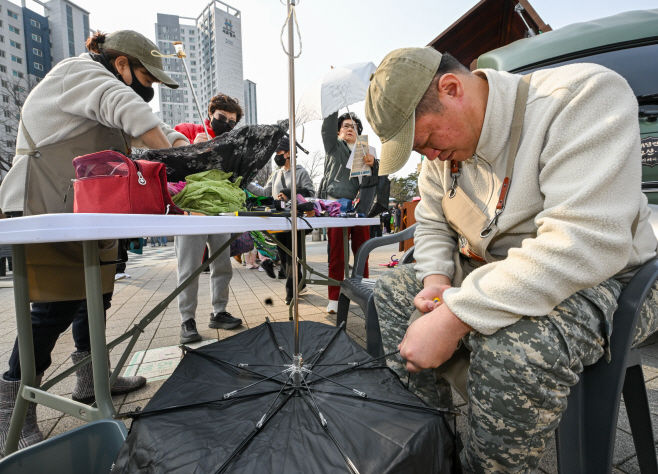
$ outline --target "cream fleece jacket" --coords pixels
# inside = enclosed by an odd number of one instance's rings
[[[129,87],[120,81],[100,64],[94,61],[86,53],[78,57],[64,60],[54,67],[29,95],[22,110],[24,125],[37,147],[50,145],[85,133],[100,123],[107,127],[123,130],[127,134],[131,146],[145,148],[144,144],[136,138],[159,125],[172,145],[178,138],[187,141],[186,137],[163,123],[152,111],[149,105]],[[15,155],[12,167],[0,186],[0,208],[4,212],[23,212],[24,188],[28,161],[25,155]],[[30,148],[20,128],[17,140],[17,148]]]
[[[502,259],[473,270],[458,287],[444,292],[444,302],[457,317],[483,334],[490,334],[515,322],[523,316],[546,316],[559,303],[576,292],[596,285],[606,279],[634,268],[655,256],[657,241],[648,220],[650,213],[646,198],[641,192],[641,155],[637,103],[632,91],[621,76],[601,66],[589,64],[576,64],[534,72],[532,77],[521,139],[506,207],[498,222],[500,231],[489,248],[491,254]],[[505,171],[516,91],[521,76],[490,70],[475,71],[489,81],[489,93],[483,127],[475,157],[463,163],[459,185],[487,216],[493,216]],[[415,236],[416,273],[421,282],[427,275],[442,274],[452,279],[455,271],[452,255],[456,248],[456,234],[445,220],[441,205],[445,190],[451,188],[450,162],[424,161],[419,181],[421,199],[415,214],[419,224]],[[634,239],[630,228],[639,211],[640,219]]]

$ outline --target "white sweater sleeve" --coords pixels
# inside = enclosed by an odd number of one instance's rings
[[[178,132],[163,122],[160,122],[159,126],[162,131],[170,144],[173,145],[175,141],[179,140],[183,140],[189,144],[189,141],[186,136],[179,132]],[[138,148],[148,148],[139,137],[131,137],[131,146]]]
[[[548,96],[540,100],[557,100],[565,104],[552,118],[540,159],[539,186],[545,198],[543,211],[536,215],[537,237],[523,241],[521,248],[511,248],[505,260],[485,265],[471,273],[464,281],[461,288],[451,288],[444,293],[445,302],[456,316],[483,334],[491,334],[501,328],[512,324],[523,316],[546,316],[562,301],[576,292],[596,285],[620,272],[629,260],[632,244],[631,227],[640,206],[640,193],[627,191],[639,189],[641,181],[640,147],[636,100],[626,81],[614,72],[598,73],[574,90],[560,89],[555,95],[568,94],[569,98]]]
[[[444,216],[441,204],[444,192],[440,177],[445,164],[437,160],[433,161],[425,160],[419,178],[419,189],[421,200],[415,209],[415,217],[418,224],[414,236],[414,255],[416,260],[415,269],[418,278],[421,282],[425,277],[435,274],[445,275],[452,280],[455,270],[452,255],[456,248],[457,234],[448,224]]]
[[[161,121],[152,111],[149,105],[129,87],[118,80],[101,65],[92,61],[76,61],[71,64],[62,81],[62,87],[61,94],[57,102],[59,107],[65,112],[95,121],[107,127],[120,129],[133,137],[138,137],[150,130],[160,125]]]

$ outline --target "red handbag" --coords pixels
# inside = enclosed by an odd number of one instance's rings
[[[140,160],[132,160],[117,152],[111,151],[103,151],[81,156],[73,159],[77,179],[73,182],[74,194],[74,213],[157,214],[181,214],[184,212],[174,204],[167,189],[166,169],[165,164]]]

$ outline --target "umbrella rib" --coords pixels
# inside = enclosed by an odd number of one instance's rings
[[[318,377],[323,380],[333,383],[354,393],[363,398],[367,398],[367,394],[363,392],[353,389],[333,380],[327,378],[319,374],[312,372],[308,369],[301,369],[309,373]],[[318,381],[316,380],[317,381],[312,381],[311,383]]]
[[[353,363],[351,367],[344,369],[329,375],[326,377],[333,377],[338,376],[356,369],[363,366],[399,353],[399,349],[394,351],[393,351],[378,357],[370,359],[364,362],[358,363]],[[308,383],[313,384],[319,380],[314,380]],[[320,374],[314,373],[316,375]]]
[[[307,399],[303,392],[300,391],[300,394],[305,403],[308,405],[311,411],[327,434],[339,451],[345,462],[350,473],[353,474],[360,474],[358,470],[347,454],[342,447],[338,442],[329,429],[326,422],[320,413],[319,408],[317,413],[313,410],[313,406],[311,404]]]
[[[270,335],[272,338],[274,342],[280,353],[284,363],[287,362],[285,357],[287,357],[289,361],[293,362],[292,361],[292,358],[286,353],[281,345],[280,345],[278,340],[271,326],[270,321],[268,316],[266,319],[266,324],[268,328]]]
[[[292,368],[288,368],[278,373],[264,379],[258,381],[236,390],[224,394],[222,399],[227,399],[231,397],[235,394],[259,384],[268,380],[272,380],[276,382],[281,383],[281,382],[277,380],[273,380],[274,378],[287,372],[292,372]],[[281,391],[286,386],[290,378],[290,376],[283,385]]]
[[[195,403],[184,405],[177,405],[149,411],[136,411],[123,413],[115,415],[113,419],[136,418],[143,416],[163,413],[188,408],[193,408],[207,404],[218,403],[227,400],[223,398],[212,400],[209,401]],[[236,397],[232,397],[231,400],[236,400],[240,399],[277,393],[280,390],[272,390],[253,394],[243,395]]]
[[[254,429],[240,444],[231,454],[227,460],[223,463],[215,473],[216,474],[220,474],[224,472],[230,463],[237,455],[241,453],[250,441],[260,432],[262,427],[275,415],[292,396],[296,392],[293,390],[276,408],[266,419],[267,414],[263,416]],[[281,391],[277,397],[280,395]]]
[[[345,323],[341,323],[334,333],[329,341],[324,347],[320,349],[315,353],[310,356],[307,360],[307,365],[314,365],[325,355],[326,351],[329,346],[336,338],[340,332],[343,328]],[[310,363],[311,359],[316,356],[318,356],[314,363]]]
[[[220,359],[210,355],[198,351],[194,349],[192,349],[187,346],[183,346],[185,351],[216,362],[227,365],[230,367],[241,370],[246,371],[264,378],[267,376],[258,372],[245,368],[247,367],[237,365]],[[274,380],[279,383],[284,383],[280,381]]]
[[[317,392],[339,396],[354,398],[358,398],[374,402],[388,404],[426,411],[438,415],[450,414],[455,415],[464,415],[461,412],[443,408],[436,408],[427,406],[417,405],[369,396],[365,397],[361,397],[351,394],[344,394],[336,392],[326,391],[315,388],[316,393]]]

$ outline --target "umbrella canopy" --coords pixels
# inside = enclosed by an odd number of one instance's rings
[[[169,182],[185,181],[187,176],[215,169],[233,173],[230,179],[234,183],[238,177],[242,177],[240,187],[245,188],[259,170],[266,166],[275,150],[280,139],[286,134],[289,121],[285,120],[276,125],[251,125],[238,128],[206,142],[174,148],[148,150],[131,158],[164,163],[167,169],[167,178]]]
[[[341,328],[313,322],[300,322],[300,349],[305,358],[302,384],[295,386],[291,360],[293,323],[268,323],[196,350],[187,349],[179,366],[142,411],[135,413],[130,433],[118,456],[112,473],[271,473],[276,472],[313,474],[318,473],[458,473],[454,435],[441,411],[428,406],[404,387],[395,373],[351,340]]]
[[[323,119],[342,108],[364,100],[366,96],[371,74],[375,73],[376,67],[371,61],[364,63],[357,63],[334,68],[318,79],[303,93],[298,105],[296,122],[298,126],[310,121]]]

